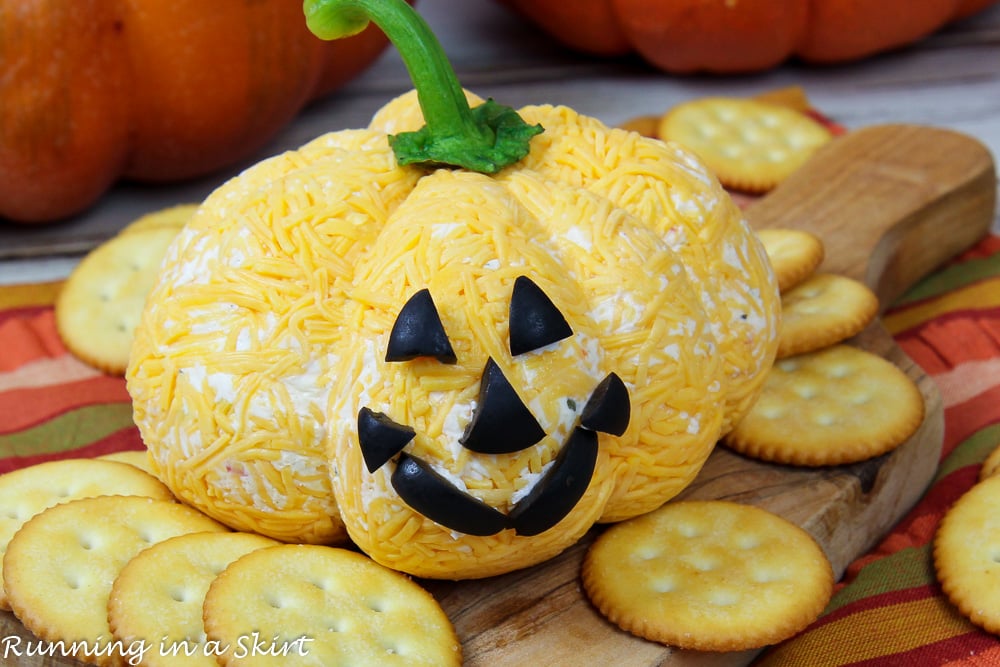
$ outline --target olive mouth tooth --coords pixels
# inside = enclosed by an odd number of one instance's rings
[[[390,479],[393,488],[407,505],[429,519],[451,530],[474,536],[489,536],[510,528],[522,536],[537,535],[554,526],[572,511],[584,494],[593,476],[599,451],[598,432],[619,436],[627,429],[631,411],[628,389],[616,374],[610,373],[592,392],[578,422],[550,466],[528,494],[516,502],[506,514],[459,488],[438,472],[427,461],[402,451],[415,436],[414,428],[393,421],[387,416],[363,407],[358,414],[358,438],[368,472],[374,472],[390,461],[396,460]],[[475,417],[460,442],[466,446],[475,430]],[[528,444],[508,451],[518,451],[537,442],[545,435],[543,430],[541,435]],[[489,385],[490,362],[482,384]],[[487,418],[493,431],[504,431]],[[506,453],[486,449],[486,453]],[[538,423],[528,412],[532,422]]]

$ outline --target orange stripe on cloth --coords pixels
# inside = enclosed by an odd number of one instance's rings
[[[853,614],[812,629],[792,642],[781,645],[754,663],[755,667],[835,667],[904,652],[932,643],[946,640],[970,632],[971,624],[964,618],[944,599],[936,596],[871,609]],[[857,628],[869,628],[871,632],[859,633]]]
[[[17,368],[35,359],[46,357],[57,357],[66,353],[66,349],[56,329],[53,310],[46,309],[27,317],[17,317],[9,319],[0,324],[0,372]]]
[[[989,310],[972,312],[960,311],[949,313],[896,336],[896,340],[903,351],[929,374],[936,376],[966,362],[1000,357],[1000,307]]]
[[[99,375],[94,377],[39,387],[28,387],[0,394],[0,433],[13,433],[53,419],[79,408],[109,404],[131,404],[123,378]]]

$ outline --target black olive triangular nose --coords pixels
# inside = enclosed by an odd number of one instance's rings
[[[521,400],[497,364],[490,358],[486,364],[481,382],[479,397],[475,412],[460,441],[466,448],[480,453],[497,454],[519,451],[536,443],[546,434],[534,416]]]
[[[630,400],[627,387],[618,375],[611,372],[594,390],[581,415],[580,425],[590,430],[621,436],[627,428],[630,420]]]
[[[359,443],[366,466],[369,472],[374,472],[403,449],[407,443],[415,437],[415,432],[413,428],[397,423],[384,414],[375,412],[363,406],[359,412],[357,422]]]
[[[428,289],[422,289],[414,294],[404,305],[400,311],[390,333],[385,358],[387,362],[407,361],[422,356],[434,357],[443,363],[455,363],[457,359],[445,332],[438,312]]]
[[[535,283],[525,276],[521,276],[516,279],[512,291],[509,316],[509,341],[511,354],[515,356],[535,350],[573,335],[573,331],[563,315],[544,292]]]

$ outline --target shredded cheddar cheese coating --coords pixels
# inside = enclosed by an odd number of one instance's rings
[[[773,272],[763,247],[734,203],[708,171],[693,155],[678,145],[650,139],[619,129],[611,129],[566,107],[538,106],[519,110],[526,121],[541,123],[548,130],[537,138],[522,165],[552,179],[576,185],[604,197],[635,216],[661,236],[682,261],[692,282],[701,294],[722,355],[726,378],[724,432],[730,430],[752,404],[776,351],[780,309],[776,305]]]
[[[608,371],[595,323],[587,316],[585,296],[576,282],[560,279],[567,271],[547,233],[500,183],[479,173],[440,171],[423,178],[407,199],[390,217],[370,254],[357,266],[348,319],[356,333],[348,349],[352,365],[341,374],[332,405],[332,458],[338,467],[333,487],[352,540],[383,564],[421,576],[479,577],[549,558],[580,538],[599,516],[609,490],[603,465],[580,504],[556,528],[536,537],[518,537],[510,529],[493,536],[478,537],[455,533],[408,508],[390,488],[388,465],[370,475],[362,464],[357,435],[357,412],[368,406],[414,428],[417,435],[408,452],[434,463],[438,472],[487,504],[505,510],[545,468],[566,441],[590,393]],[[468,451],[457,442],[475,407],[486,359],[493,358],[548,434],[536,445],[512,454],[485,455]],[[445,365],[432,358],[403,363],[383,361],[387,339],[400,304],[422,287],[429,287],[458,362]],[[574,329],[574,335],[543,350],[512,358],[508,343],[508,307],[514,279],[527,273],[556,304]]]
[[[158,475],[181,498],[231,526],[294,542],[334,543],[349,538],[379,563],[419,576],[461,578],[490,576],[546,560],[576,542],[596,521],[615,521],[651,511],[692,482],[718,440],[750,406],[776,351],[779,299],[766,254],[731,200],[698,161],[678,147],[610,128],[563,107],[527,107],[519,113],[545,127],[526,158],[492,178],[461,170],[423,170],[397,167],[385,135],[415,129],[423,122],[413,92],[392,101],[375,115],[368,129],[330,133],[297,150],[264,161],[222,186],[209,197],[171,248],[138,330],[127,377],[136,419]],[[406,448],[456,487],[504,513],[531,491],[564,446],[594,388],[612,371],[624,381],[631,397],[631,424],[622,436],[601,435],[596,471],[580,502],[552,529],[527,537],[508,529],[485,537],[453,532],[410,508],[391,487],[392,461],[369,473],[358,445],[358,411],[367,407],[415,430]],[[479,454],[458,443],[474,413],[486,359],[493,359],[547,434],[537,443],[512,454]],[[448,365],[431,358],[385,362],[387,340],[398,312],[410,296],[428,287],[458,360]],[[519,275],[532,279],[567,319],[573,336],[514,358],[508,343],[510,293]]]
[[[330,376],[341,362],[341,302],[356,259],[378,231],[374,224],[409,193],[419,175],[397,167],[383,137],[366,132],[328,134],[298,151],[266,160],[220,187],[205,202],[168,252],[137,332],[126,377],[138,428],[149,449],[154,472],[182,499],[231,526],[288,541],[322,543],[343,541],[346,536],[331,490],[325,443]]]

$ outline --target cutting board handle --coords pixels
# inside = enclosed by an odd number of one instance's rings
[[[850,132],[825,145],[814,157],[766,197],[748,206],[747,215],[754,228],[777,227],[809,228],[823,239],[827,253],[822,270],[848,275],[864,282],[875,290],[884,306],[890,303],[915,282],[983,237],[990,230],[996,206],[997,178],[993,160],[988,149],[974,138],[954,131],[918,125],[893,124],[868,127]]]

